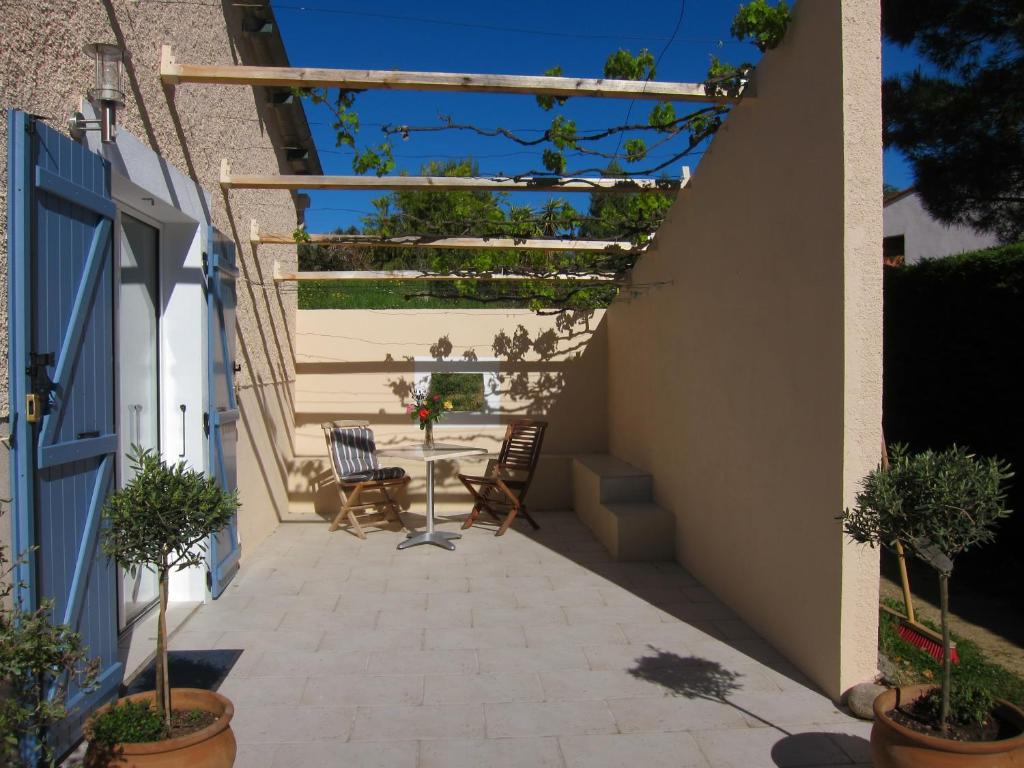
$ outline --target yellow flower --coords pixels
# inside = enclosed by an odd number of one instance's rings
[[[445,400],[443,404],[446,411],[447,410],[452,410],[453,406],[452,401],[448,400]]]

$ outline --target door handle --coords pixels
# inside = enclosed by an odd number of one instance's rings
[[[133,404],[128,407],[134,412],[134,444],[140,446],[141,446],[141,414],[143,406],[140,404]]]
[[[186,446],[185,442],[186,438],[186,412],[187,408],[186,404],[183,403],[179,405],[182,417],[181,440],[181,451],[178,458],[184,458],[186,454]]]

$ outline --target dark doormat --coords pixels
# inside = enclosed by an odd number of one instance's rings
[[[168,655],[169,677],[173,688],[196,688],[216,691],[223,682],[244,651],[233,649],[211,650],[170,651]],[[121,685],[120,696],[155,690],[155,662],[151,661],[132,681],[128,686]]]

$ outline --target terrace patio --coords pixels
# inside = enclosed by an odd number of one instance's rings
[[[540,532],[517,525],[499,539],[483,525],[467,530],[455,553],[428,546],[397,552],[398,531],[371,532],[364,542],[342,531],[329,535],[324,524],[284,523],[252,554],[220,600],[201,607],[172,639],[172,649],[242,649],[242,654],[219,690],[234,701],[239,765],[255,768],[299,765],[454,766],[706,766],[725,767],[868,765],[868,724],[846,715],[676,563],[625,563],[613,561],[572,512],[539,514]],[[455,519],[441,517],[441,528],[455,529]],[[422,518],[405,513],[410,526],[422,525]]]

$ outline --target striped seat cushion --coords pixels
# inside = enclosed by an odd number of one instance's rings
[[[367,427],[333,428],[331,435],[331,458],[337,475],[345,482],[363,482],[369,480],[384,480],[400,478],[405,474],[404,470],[396,467],[388,468],[380,468],[376,457],[373,431]]]
[[[345,482],[386,481],[387,480],[398,479],[405,476],[405,470],[399,467],[386,467],[366,471],[345,476],[341,479]]]

